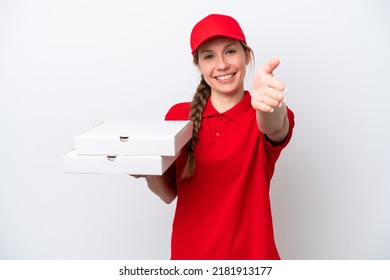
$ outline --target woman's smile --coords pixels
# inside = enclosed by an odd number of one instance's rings
[[[216,76],[215,78],[220,81],[225,81],[229,80],[234,77],[235,73],[233,74],[228,74],[220,76]]]

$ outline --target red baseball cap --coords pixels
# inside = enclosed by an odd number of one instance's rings
[[[197,23],[194,27],[191,33],[190,44],[191,42],[191,50],[193,54],[200,45],[205,41],[213,37],[220,36],[228,37],[229,38],[242,41],[246,44],[245,36],[240,26],[236,20],[230,16],[218,14],[210,14]]]

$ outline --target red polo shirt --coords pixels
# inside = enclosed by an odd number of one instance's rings
[[[274,237],[269,194],[270,182],[274,172],[275,164],[282,150],[291,139],[294,122],[294,114],[288,108],[288,117],[290,126],[287,138],[278,145],[273,145],[258,129],[256,118],[256,111],[252,108],[250,94],[246,92],[244,98],[235,106],[222,114],[217,112],[209,100],[204,110],[202,124],[199,134],[199,140],[194,151],[196,159],[196,171],[194,176],[189,179],[180,180],[180,176],[185,165],[187,153],[185,148],[176,162],[177,203],[172,232],[171,259],[280,259],[275,243]],[[190,103],[181,103],[173,106],[166,115],[166,120],[185,120],[189,118]]]

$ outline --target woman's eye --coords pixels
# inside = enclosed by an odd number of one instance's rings
[[[225,53],[228,54],[233,54],[237,52],[234,50],[229,50]]]
[[[206,59],[211,59],[213,57],[210,53],[210,55],[206,55],[204,58],[204,59],[208,60]]]

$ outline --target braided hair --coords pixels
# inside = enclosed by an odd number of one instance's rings
[[[193,134],[188,144],[188,158],[181,177],[182,179],[190,177],[194,175],[196,164],[196,160],[194,154],[194,148],[198,141],[198,133],[200,129],[201,125],[202,117],[204,109],[207,103],[207,101],[211,94],[211,89],[202,76],[199,84],[192,100],[189,119],[193,122]]]

